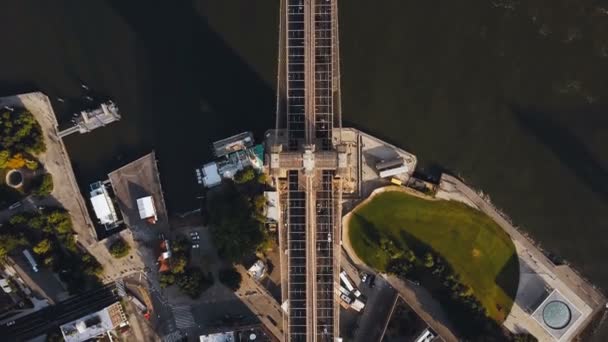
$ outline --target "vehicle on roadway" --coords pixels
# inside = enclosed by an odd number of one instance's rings
[[[194,249],[198,249],[200,247],[199,244],[193,244],[192,247]]]
[[[27,249],[24,249],[23,252],[24,255],[30,264],[32,269],[34,272],[38,272],[38,266],[35,260],[31,254]]]

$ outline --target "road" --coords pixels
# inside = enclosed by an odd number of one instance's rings
[[[369,281],[363,284],[360,280],[359,275],[362,271],[370,273],[368,268],[360,269],[353,265],[349,257],[343,252],[340,265],[365,298],[366,305],[362,313],[357,319],[357,323],[358,327],[354,335],[354,342],[369,342],[380,341],[385,327],[389,320],[392,307],[397,298],[397,292],[386,280],[381,277],[377,277],[374,288],[369,286]]]

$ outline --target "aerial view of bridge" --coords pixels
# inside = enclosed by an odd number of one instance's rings
[[[278,86],[276,129],[269,132],[270,159],[269,163],[270,173],[278,185],[281,217],[279,224],[279,237],[281,248],[281,265],[283,276],[282,297],[285,311],[284,322],[286,341],[332,341],[339,336],[339,307],[335,290],[339,285],[340,225],[343,178],[348,169],[349,159],[347,148],[341,141],[341,130],[337,4],[337,0],[283,0],[281,4]]]

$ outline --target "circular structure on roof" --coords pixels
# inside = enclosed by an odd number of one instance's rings
[[[22,172],[14,169],[15,170],[11,170],[7,173],[5,181],[7,185],[14,188],[18,188],[22,186],[23,184],[24,177]]]
[[[555,300],[548,303],[543,309],[543,313],[542,315],[544,323],[548,326],[553,329],[562,329],[566,327],[570,322],[571,318],[571,312],[567,304],[559,300]]]

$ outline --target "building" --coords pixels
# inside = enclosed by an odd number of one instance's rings
[[[158,218],[157,215],[152,195],[146,197],[138,198],[137,203],[138,211],[141,219],[147,221],[152,224],[156,223]]]
[[[261,260],[257,260],[248,270],[248,273],[257,281],[261,280],[264,276],[266,272],[266,267],[265,263]]]
[[[262,327],[257,325],[255,326],[251,326],[238,328],[230,331],[220,331],[199,336],[199,341],[202,342],[267,342],[271,341],[266,332]]]
[[[81,342],[90,340],[103,335],[119,327],[122,327],[128,324],[126,317],[119,302],[115,302],[115,303],[99,311],[89,314],[78,319],[67,323],[60,326],[61,332],[66,342]]]
[[[223,179],[233,179],[236,173],[248,167],[252,167],[257,170],[262,170],[263,166],[264,146],[260,144],[254,145],[253,135],[249,132],[245,132],[213,143],[213,151],[217,158],[215,161],[207,163],[201,168],[195,169],[197,178],[197,182],[207,188],[211,188],[220,184]]]
[[[581,318],[582,314],[580,310],[555,288],[541,303],[531,315],[557,342],[567,335],[566,340],[571,336],[571,331],[575,330],[582,322]]]
[[[170,247],[170,244],[168,240],[162,240],[160,245],[161,253],[158,259],[159,268],[159,272],[165,272],[170,270],[169,259],[170,259],[172,255]]]
[[[243,132],[221,140],[217,141],[213,143],[213,151],[216,157],[220,158],[228,155],[232,153],[252,147],[254,143],[253,134],[250,132]]]
[[[279,199],[277,191],[264,191],[264,196],[266,200],[266,225],[270,231],[275,231],[279,220],[280,219],[279,214],[279,209],[278,205]]]
[[[121,222],[118,216],[113,202],[107,187],[107,182],[96,182],[90,185],[90,197],[91,203],[99,224],[103,226],[107,230],[115,229],[119,226]]]

